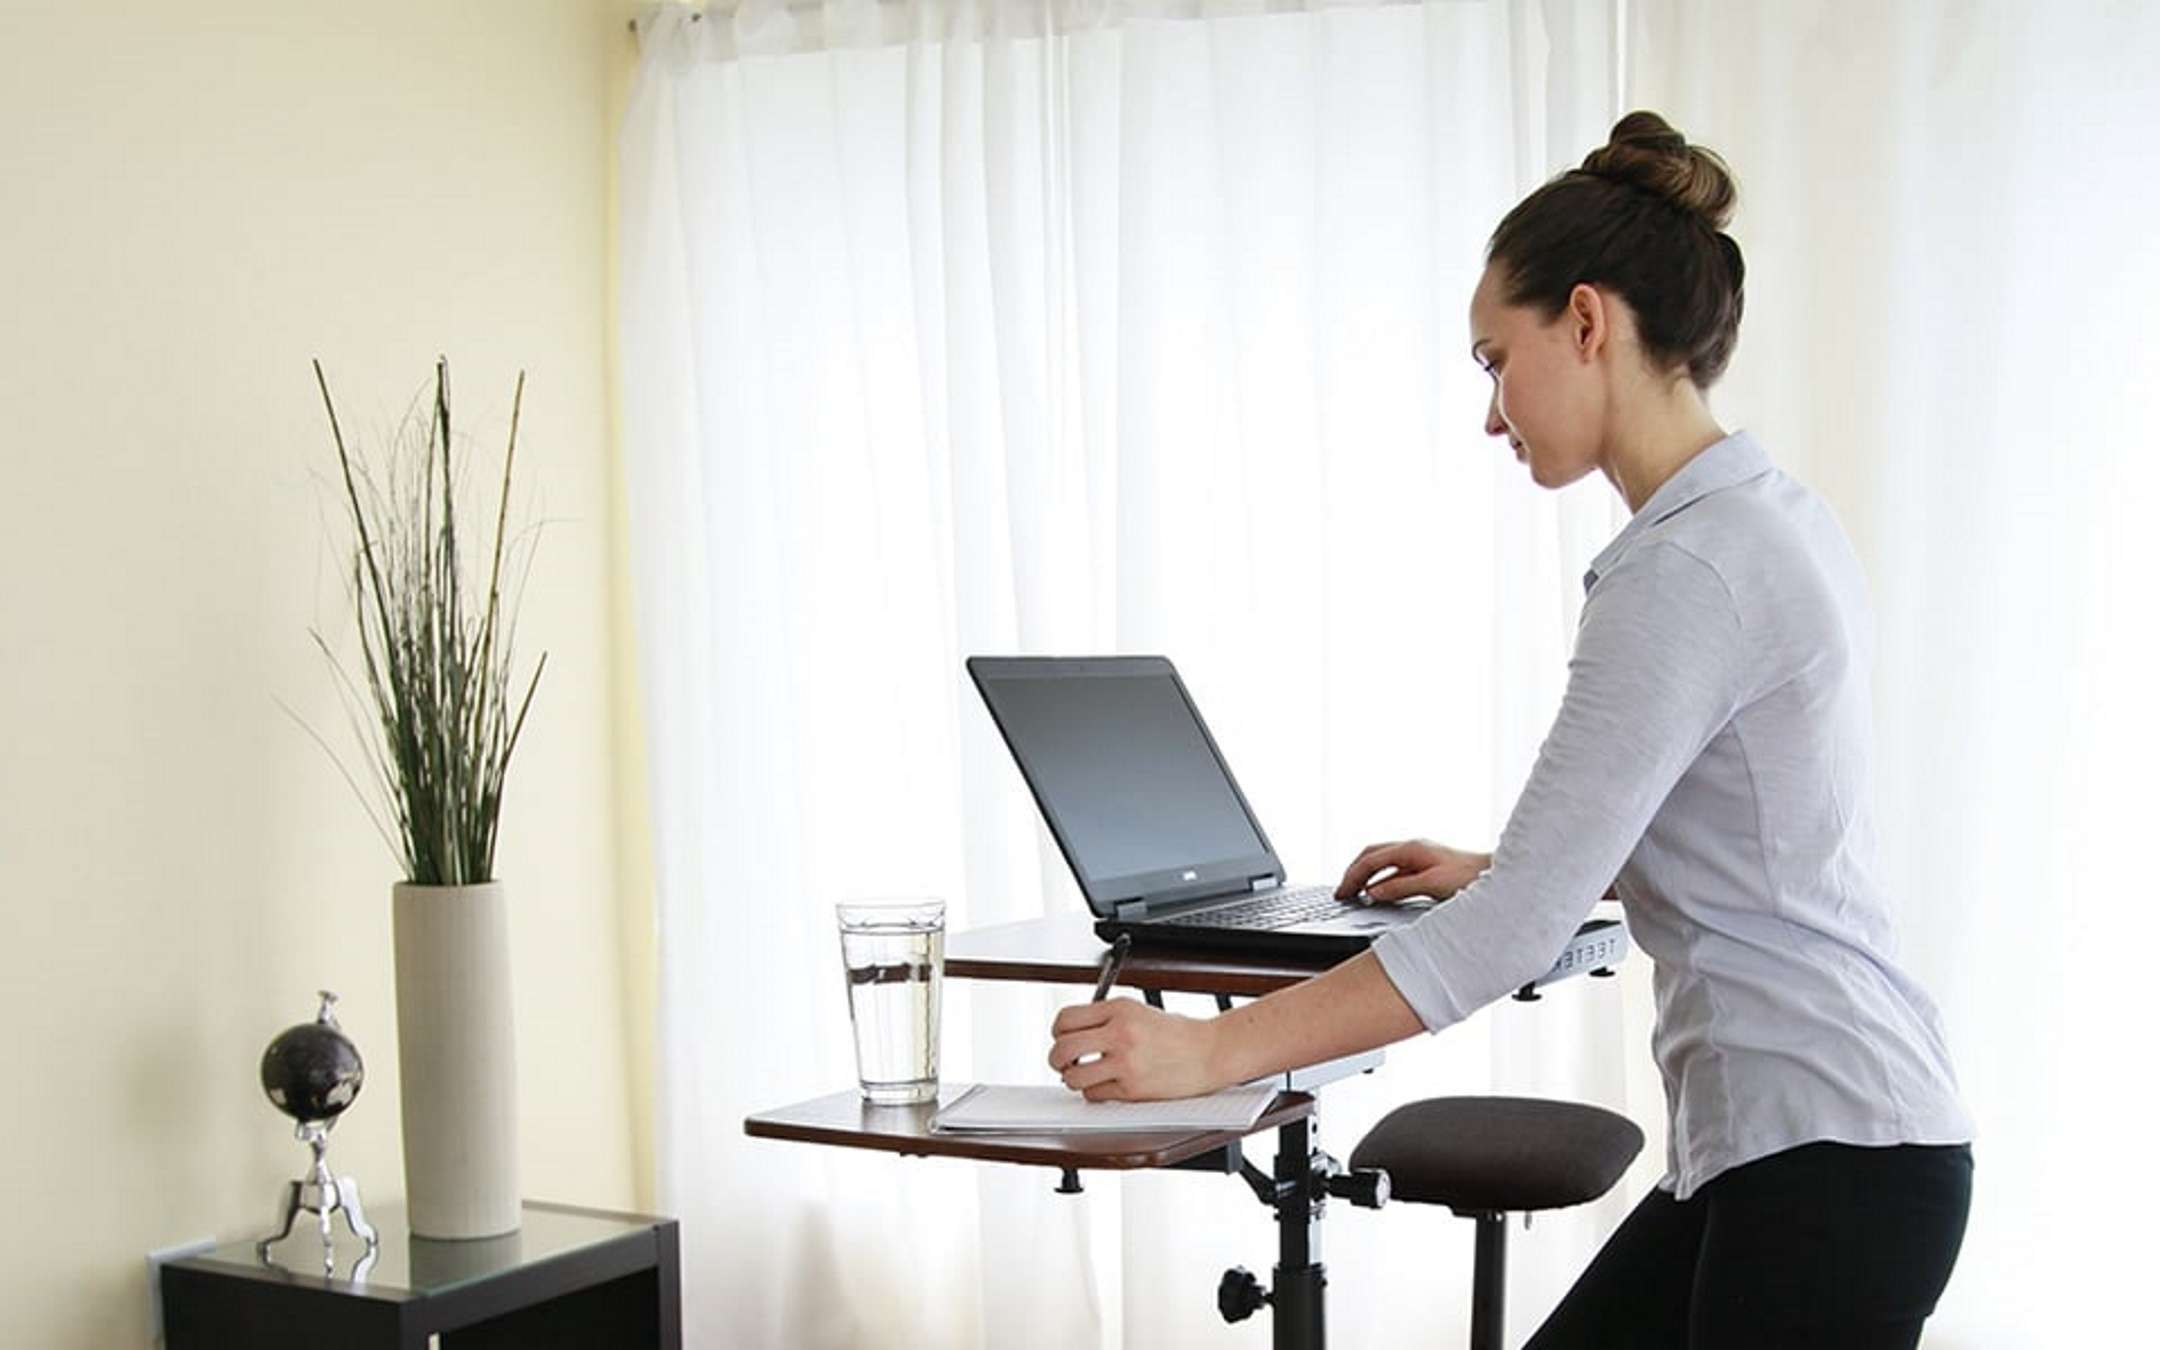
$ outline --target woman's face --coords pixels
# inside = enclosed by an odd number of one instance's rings
[[[1597,357],[1605,342],[1607,313],[1601,295],[1589,286],[1578,286],[1567,308],[1548,321],[1534,309],[1505,302],[1506,279],[1497,264],[1486,267],[1469,309],[1473,356],[1494,380],[1485,423],[1486,433],[1506,438],[1537,484],[1552,489],[1570,484],[1600,466],[1607,391]]]

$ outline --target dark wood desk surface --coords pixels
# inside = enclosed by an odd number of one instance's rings
[[[872,1106],[852,1089],[748,1117],[743,1124],[747,1135],[925,1156],[946,1156],[1074,1169],[1129,1169],[1168,1167],[1240,1141],[1243,1137],[1312,1116],[1315,1101],[1308,1093],[1282,1092],[1249,1131],[1170,1133],[1031,1135],[1025,1134],[937,1134],[929,1129],[929,1118],[937,1106],[954,1101],[970,1085],[946,1084],[938,1102],[909,1106]]]
[[[1088,985],[1096,980],[1106,945],[1094,934],[1089,916],[1070,915],[976,929],[948,936],[944,969],[948,977]],[[1264,959],[1158,953],[1135,951],[1128,959],[1117,983],[1140,990],[1257,996],[1303,981],[1329,966]]]
[[[936,1134],[927,1126],[934,1104],[893,1107],[870,1106],[852,1089],[746,1117],[743,1128],[749,1136],[817,1143],[922,1156],[945,1156],[1073,1169],[1129,1169],[1169,1167],[1224,1148],[1254,1134],[1310,1118],[1314,1099],[1303,1092],[1283,1092],[1248,1132],[1024,1135]],[[1106,948],[1084,914],[986,927],[948,936],[944,966],[947,977],[1093,986]],[[1327,966],[1137,952],[1128,958],[1117,983],[1140,990],[1256,996],[1303,981]],[[954,1100],[969,1085],[945,1084],[940,1103]]]

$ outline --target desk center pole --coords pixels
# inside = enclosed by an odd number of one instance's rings
[[[1276,1214],[1279,1227],[1279,1253],[1271,1295],[1274,1350],[1325,1350],[1325,1268],[1318,1260],[1324,1194],[1313,1184],[1314,1119],[1302,1118],[1282,1125],[1278,1132],[1279,1148],[1275,1163],[1277,1194]]]

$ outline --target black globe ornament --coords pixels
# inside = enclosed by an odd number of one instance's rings
[[[316,1021],[294,1025],[278,1035],[265,1050],[260,1067],[261,1085],[272,1104],[300,1123],[331,1122],[353,1104],[364,1082],[364,1065],[355,1044],[340,1030],[331,1011],[336,996],[323,990],[323,1004]]]
[[[295,1136],[311,1150],[312,1164],[308,1177],[288,1182],[280,1203],[279,1230],[257,1242],[258,1259],[269,1264],[271,1246],[287,1237],[301,1211],[316,1215],[326,1277],[334,1272],[331,1218],[342,1210],[352,1231],[366,1243],[365,1253],[355,1264],[352,1279],[361,1281],[373,1263],[380,1242],[362,1211],[356,1179],[332,1174],[325,1159],[329,1132],[340,1115],[354,1103],[364,1081],[364,1067],[356,1047],[339,1027],[332,1011],[338,997],[325,989],[316,1021],[291,1026],[271,1041],[260,1062],[260,1081],[271,1103],[296,1121]]]

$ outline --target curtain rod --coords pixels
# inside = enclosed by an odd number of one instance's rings
[[[1627,20],[1626,0],[1614,0],[1614,9],[1620,40],[1615,62],[1624,62],[1624,31]],[[818,0],[787,0],[786,8],[808,8]],[[626,22],[627,31],[634,35],[638,33],[641,18],[632,18]],[[701,22],[706,11],[693,9],[689,13],[689,22]]]

